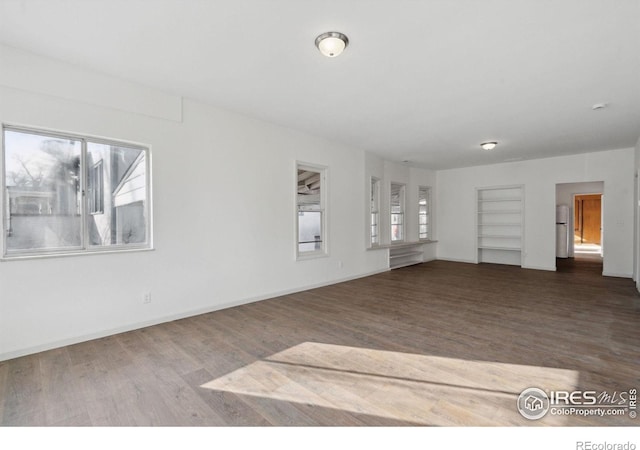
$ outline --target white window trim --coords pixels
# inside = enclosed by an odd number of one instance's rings
[[[328,207],[327,203],[328,193],[328,168],[329,167],[300,161],[296,161],[294,169],[294,221],[295,219],[294,253],[296,261],[301,261],[327,257],[329,254],[328,250],[329,246],[328,219]],[[298,170],[307,170],[321,173],[320,202],[320,211],[322,212],[321,231],[321,248],[317,250],[309,252],[300,252],[298,239],[299,237],[299,231],[298,178]]]
[[[428,242],[432,241],[432,209],[431,207],[432,189],[430,186],[419,186],[418,189],[418,240],[424,242]],[[427,210],[426,214],[427,218],[427,238],[421,238],[420,235],[420,190],[427,190]]]
[[[0,239],[0,261],[6,261],[87,255],[137,252],[154,250],[153,241],[153,219],[151,146],[146,144],[58,130],[4,122],[0,126],[1,139],[0,158],[0,197],[2,205],[0,209],[0,231],[3,235]],[[77,247],[61,249],[42,249],[8,252],[6,245],[9,201],[7,197],[5,165],[5,131],[13,131],[58,138],[77,140],[81,142],[81,166],[84,170],[80,178],[82,195],[81,222],[81,245]],[[89,210],[87,190],[88,182],[88,171],[86,167],[87,142],[126,147],[145,151],[146,191],[146,242],[138,244],[115,245],[105,246],[89,245],[89,231],[87,225],[87,219],[91,214]]]

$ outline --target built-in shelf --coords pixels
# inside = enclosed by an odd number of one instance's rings
[[[492,227],[496,226],[511,227],[517,226],[517,227],[521,226],[521,222],[509,222],[499,223],[489,222],[485,222],[478,225],[481,227]]]
[[[504,197],[500,198],[496,198],[478,199],[479,204],[480,203],[489,202],[521,202],[522,199],[517,197]]]
[[[418,264],[435,259],[435,247],[430,247],[430,244],[437,244],[436,240],[420,240],[422,241],[404,242],[374,246],[367,250],[388,250],[389,266],[390,269],[395,269],[412,265]]]
[[[424,254],[423,243],[419,242],[412,242],[408,243],[396,244],[389,246],[389,267],[393,269],[421,263],[424,261]]]
[[[478,214],[501,214],[499,215],[508,214],[521,214],[521,209],[516,209],[518,210],[496,210],[478,211]]]
[[[478,262],[486,262],[504,264],[522,265],[523,211],[523,186],[506,186],[505,187],[477,188],[477,200],[478,224],[476,232]]]
[[[520,252],[521,250],[521,248],[517,247],[509,247],[491,246],[478,246],[479,249],[501,250],[508,251],[516,251]]]

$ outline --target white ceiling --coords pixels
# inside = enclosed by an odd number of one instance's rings
[[[640,135],[640,0],[323,0],[319,1],[289,0],[0,0],[0,43],[142,83],[373,152],[393,161],[409,160],[412,165],[438,169],[601,150],[632,147]],[[339,58],[323,58],[314,46],[315,36],[328,30],[347,33],[351,44]],[[497,139],[499,146],[490,152],[480,150],[480,142]],[[595,111],[590,108],[596,103],[607,103],[609,107]]]

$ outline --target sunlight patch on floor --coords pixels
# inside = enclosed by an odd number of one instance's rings
[[[451,426],[459,425],[494,426],[519,425],[564,425],[565,417],[551,416],[532,422],[521,417],[516,408],[516,400],[521,391],[529,387],[539,387],[545,390],[576,389],[579,372],[562,369],[481,361],[475,361],[319,343],[305,342],[251,364],[204,384],[204,388],[330,408],[410,422],[417,424]]]
[[[576,243],[574,245],[574,253],[578,254],[595,255],[601,256],[602,252],[602,248],[600,245],[594,244],[582,243],[584,244]]]

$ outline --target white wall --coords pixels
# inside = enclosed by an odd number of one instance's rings
[[[570,210],[569,217],[569,222],[567,225],[569,231],[568,250],[568,257],[575,257],[575,251],[573,235],[573,230],[575,229],[574,218],[574,212],[575,208],[574,203],[574,195],[579,194],[587,194],[604,193],[604,182],[586,182],[584,183],[565,183],[556,185],[556,205],[564,205],[568,206]]]
[[[640,136],[634,150],[635,161],[634,168],[635,179],[634,194],[634,271],[633,271],[637,289],[640,291],[640,181],[639,177],[640,169]]]
[[[364,249],[365,211],[362,199],[368,195],[359,180],[366,178],[364,152],[290,130],[125,82],[10,49],[0,48],[0,121],[111,138],[147,144],[152,148],[155,251],[0,262],[0,360],[60,345],[245,302],[385,270],[388,261]],[[295,262],[295,160],[328,166],[328,257],[306,261]],[[101,90],[99,96],[88,89],[72,89],[79,79],[84,87],[95,85]],[[151,304],[142,304],[143,294],[152,292]],[[22,78],[15,73],[29,73]]]
[[[555,270],[555,222],[556,184],[561,183],[604,181],[605,192],[604,217],[604,244],[605,250],[604,275],[631,277],[633,269],[633,254],[632,247],[634,214],[633,207],[634,173],[634,149],[625,149],[476,167],[438,171],[437,179],[438,193],[438,204],[436,218],[438,225],[438,258],[452,260],[471,262],[475,261],[476,243],[476,222],[475,187],[523,184],[525,191],[524,267],[548,270]]]

